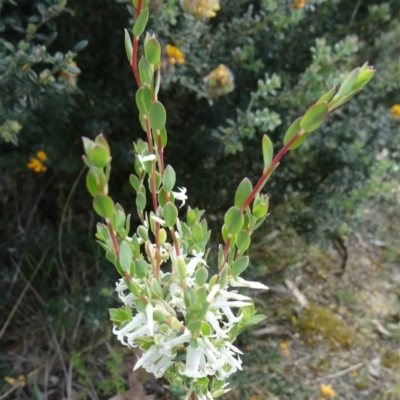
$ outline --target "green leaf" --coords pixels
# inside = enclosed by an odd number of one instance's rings
[[[133,188],[136,192],[138,192],[140,187],[140,182],[137,176],[133,174],[131,174],[130,177],[130,183]]]
[[[165,127],[166,121],[166,111],[163,105],[158,101],[155,102],[150,106],[149,116],[151,128],[156,130],[160,130]]]
[[[376,71],[371,67],[369,66],[363,66],[357,78],[357,79],[352,88],[352,91],[356,91],[360,90],[368,84],[370,80],[374,77]]]
[[[151,66],[151,65],[146,58],[142,57],[139,62],[138,65],[139,74],[142,84],[151,84],[153,79],[153,70]]]
[[[208,276],[208,270],[203,266],[199,268],[198,268],[195,274],[195,280],[197,285],[200,286],[204,285],[206,283]]]
[[[336,91],[336,86],[335,86],[331,88],[331,89],[318,99],[317,103],[324,102],[329,102],[331,100],[334,95]]]
[[[202,225],[198,222],[196,222],[192,227],[192,238],[196,244],[197,243],[200,242],[203,236],[203,230]]]
[[[146,263],[146,261],[142,259],[140,259],[135,262],[135,277],[141,279],[145,278],[148,274],[150,266]]]
[[[235,195],[235,198],[234,203],[236,207],[241,208],[251,193],[253,189],[251,181],[247,178],[244,178],[239,185]]]
[[[92,150],[95,145],[95,142],[86,137],[82,137],[82,140],[85,153],[88,158]]]
[[[163,128],[159,131],[161,139],[161,147],[164,148],[166,147],[167,143],[167,132],[165,128],[165,127]]]
[[[146,205],[146,198],[144,194],[140,192],[140,193],[137,194],[136,201],[136,205],[139,211],[143,211],[145,209]]]
[[[94,166],[98,168],[102,168],[106,167],[109,162],[110,158],[109,152],[104,146],[96,144],[92,149],[88,157],[91,162]]]
[[[325,119],[328,113],[329,109],[327,103],[317,103],[313,105],[307,110],[305,114],[302,118],[300,122],[300,127],[308,133],[315,131],[319,127],[321,126]]]
[[[139,225],[137,232],[140,238],[145,242],[148,240],[148,232],[146,228],[142,225]]]
[[[163,209],[164,213],[164,219],[168,227],[171,228],[175,225],[178,215],[178,211],[176,207],[173,203],[169,202],[167,202]]]
[[[236,277],[237,276],[241,274],[248,266],[249,262],[249,258],[248,256],[244,256],[235,261],[231,267],[230,271],[232,276]]]
[[[125,31],[124,40],[126,53],[129,63],[131,63],[132,59],[133,50],[132,47],[132,42],[129,33],[126,29],[123,30]]]
[[[351,92],[354,85],[359,75],[360,69],[356,68],[347,75],[343,81],[336,96],[334,97],[340,97],[338,98],[345,96]]]
[[[272,143],[270,139],[267,135],[264,135],[262,141],[262,149],[264,165],[264,168],[267,169],[270,167],[273,157],[273,147]]]
[[[253,207],[253,213],[254,217],[258,220],[262,219],[267,213],[268,211],[268,206],[264,204],[260,204]]]
[[[81,51],[85,48],[86,48],[89,42],[87,40],[83,40],[79,42],[74,46],[72,51],[75,53],[77,53]]]
[[[133,259],[132,260],[133,254],[132,250],[130,246],[126,241],[122,241],[120,246],[119,259],[120,264],[122,268],[125,272],[129,272],[130,271],[130,267],[132,263]]]
[[[87,174],[86,181],[86,185],[88,190],[90,194],[94,197],[99,193],[100,189],[100,188],[97,181],[96,174],[92,169],[90,169]]]
[[[146,27],[148,20],[149,16],[149,12],[148,8],[144,8],[146,9],[143,9],[137,20],[136,20],[132,31],[134,36],[139,37],[144,31]]]
[[[157,39],[154,38],[156,37],[153,37],[149,39],[145,45],[144,52],[145,50],[145,56],[148,60],[150,64],[155,65],[159,63],[161,56],[161,48],[160,44]]]
[[[238,249],[241,253],[244,253],[249,247],[251,242],[251,238],[249,233],[247,231],[243,230],[241,230],[238,234],[237,236],[236,245]]]
[[[238,233],[242,228],[244,222],[244,218],[239,208],[234,206],[229,209],[225,215],[224,218],[225,225],[227,230],[228,234],[233,235]]]
[[[164,190],[167,192],[171,192],[173,189],[175,185],[176,181],[176,174],[173,168],[169,165],[165,168],[164,174],[162,179],[163,185]]]
[[[136,100],[136,103],[139,110],[142,114],[148,114],[151,106],[151,94],[150,89],[148,84],[144,84],[141,88],[138,89],[135,96]]]
[[[114,214],[115,211],[114,204],[113,200],[108,196],[103,194],[97,194],[94,198],[93,202],[93,206],[95,211],[100,217],[105,218],[111,218]]]
[[[253,316],[246,320],[245,322],[247,326],[254,325],[255,325],[264,320],[268,317],[267,316],[260,314]]]
[[[287,131],[284,137],[284,145],[285,145],[295,136],[297,132],[301,131],[300,123],[302,118],[297,118],[291,125]],[[309,135],[305,132],[303,132],[294,142],[289,148],[289,150],[293,150],[300,146],[304,141],[307,137]]]
[[[150,287],[151,287],[153,293],[157,295],[158,297],[163,298],[164,296],[161,286],[157,279],[154,276],[151,281]]]

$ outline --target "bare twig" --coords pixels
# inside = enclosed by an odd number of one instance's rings
[[[352,366],[344,370],[337,372],[333,374],[327,375],[326,376],[315,379],[312,383],[314,384],[314,383],[322,381],[339,377],[344,375],[355,370],[359,369],[364,366],[364,363],[359,363],[357,364]]]

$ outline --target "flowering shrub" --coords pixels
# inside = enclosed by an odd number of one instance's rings
[[[180,3],[184,12],[192,15],[196,18],[212,18],[216,16],[216,12],[220,10],[219,0],[181,0]]]
[[[225,65],[221,64],[219,66],[203,79],[207,89],[207,93],[210,98],[218,97],[222,95],[228,94],[234,90],[234,77],[232,73]]]
[[[254,187],[248,178],[243,178],[236,191],[233,206],[226,212],[222,229],[223,244],[219,245],[217,266],[214,274],[208,259],[210,232],[202,211],[188,207],[186,219],[181,219],[175,201],[181,201],[180,209],[188,199],[185,187],[175,190],[177,177],[175,171],[164,159],[164,150],[167,144],[166,111],[158,96],[160,87],[161,45],[154,34],[146,33],[144,40],[144,56],[138,61],[138,41],[145,32],[149,14],[146,3],[137,0],[133,37],[125,30],[125,49],[137,86],[136,99],[141,127],[145,133],[146,141],[140,139],[134,144],[135,158],[135,173],[130,176],[130,183],[136,195],[136,208],[140,223],[135,233],[130,234],[130,217],[108,194],[111,165],[110,147],[102,134],[94,139],[83,138],[85,155],[83,159],[88,168],[87,187],[93,198],[94,211],[106,221],[97,226],[97,239],[106,253],[106,257],[116,268],[121,277],[115,286],[124,308],[109,310],[114,325],[113,332],[123,345],[140,348],[143,352],[134,368],[143,367],[157,377],[165,376],[173,393],[188,399],[211,400],[227,392],[227,378],[242,367],[241,351],[232,344],[241,331],[262,321],[265,317],[256,313],[252,299],[236,292],[236,288],[268,289],[263,283],[247,281],[240,276],[249,264],[248,251],[253,233],[267,218],[269,197],[260,191],[285,154],[299,147],[309,135],[320,127],[331,112],[344,104],[361,91],[374,75],[374,70],[367,63],[347,74],[339,88],[333,87],[319,98],[303,115],[292,122],[283,139],[284,146],[275,156],[271,139],[264,134],[262,141],[263,172]],[[233,75],[223,64],[205,78],[205,82],[213,97],[233,90]],[[147,206],[147,194],[150,199],[150,211]],[[216,91],[224,87],[226,92]]]

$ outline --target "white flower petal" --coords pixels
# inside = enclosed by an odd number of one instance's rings
[[[236,279],[231,278],[229,282],[230,286],[235,287],[246,287],[254,289],[263,289],[268,290],[269,288],[263,284],[259,282],[257,282],[247,281],[239,277],[234,278]]]

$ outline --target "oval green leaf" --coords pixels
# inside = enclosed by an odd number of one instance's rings
[[[146,27],[148,20],[149,16],[149,12],[148,8],[144,8],[146,9],[143,9],[137,20],[136,20],[132,31],[134,36],[139,37],[144,31]]]
[[[244,218],[242,213],[238,207],[235,206],[230,208],[227,212],[224,217],[225,226],[228,233],[228,234],[233,235],[237,234],[242,228],[244,222]]]
[[[313,105],[306,111],[305,115],[301,118],[300,125],[301,128],[308,133],[312,132],[321,126],[325,119],[328,113],[329,109],[327,103],[323,102],[321,103],[317,103]]]
[[[251,193],[253,189],[251,181],[246,177],[241,182],[238,187],[237,191],[236,191],[234,203],[236,207],[241,208]]]
[[[166,121],[166,111],[164,107],[161,102],[157,101],[153,103],[152,104],[150,108],[149,115],[149,116],[151,128],[155,130],[160,130],[165,127]]]
[[[272,143],[270,139],[267,135],[264,135],[262,141],[262,149],[264,165],[264,168],[267,169],[270,167],[273,157],[273,147]]]
[[[105,218],[110,218],[114,215],[115,211],[114,203],[112,199],[108,196],[103,194],[97,194],[94,198],[93,202],[93,206],[95,211],[100,217]]]

